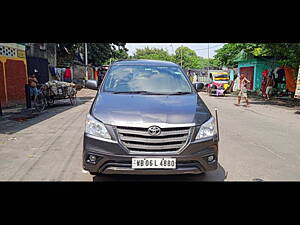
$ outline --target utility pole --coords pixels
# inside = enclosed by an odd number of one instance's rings
[[[182,66],[182,50],[183,46],[181,46],[181,68]]]
[[[172,44],[170,45],[172,49],[172,54],[174,54],[174,49]]]
[[[209,61],[209,42],[208,45],[208,67],[207,74],[209,75],[210,62]]]
[[[88,66],[87,68],[88,63],[87,50],[87,43],[85,43],[85,80],[89,79],[88,78]]]

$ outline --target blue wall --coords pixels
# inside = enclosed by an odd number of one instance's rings
[[[250,60],[247,60],[238,62],[238,68],[240,72],[240,68],[245,67],[254,67],[253,91],[260,90],[261,86],[262,78],[262,72],[267,69],[269,69],[267,70],[273,69],[279,66],[277,63],[270,59],[269,60],[265,59],[254,59]]]

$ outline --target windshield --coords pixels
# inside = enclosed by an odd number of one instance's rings
[[[108,74],[103,87],[103,90],[107,92],[134,92],[165,93],[165,94],[172,93],[191,93],[192,91],[191,87],[188,82],[186,78],[182,72],[179,67],[173,66],[159,66],[137,65],[119,65],[115,66],[112,66]]]
[[[217,81],[229,81],[229,75],[223,74],[219,74],[221,75],[214,75],[214,80]]]

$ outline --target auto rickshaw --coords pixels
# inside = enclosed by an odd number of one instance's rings
[[[211,75],[212,82],[211,83],[207,85],[207,91],[210,96],[213,95],[221,95],[225,96],[226,93],[230,87],[230,77],[228,73],[226,72],[212,72]]]

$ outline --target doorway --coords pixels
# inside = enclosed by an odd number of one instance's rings
[[[250,82],[247,86],[248,91],[249,90],[253,90],[254,78],[254,67],[241,67],[240,70],[240,74],[245,74],[246,77]]]

